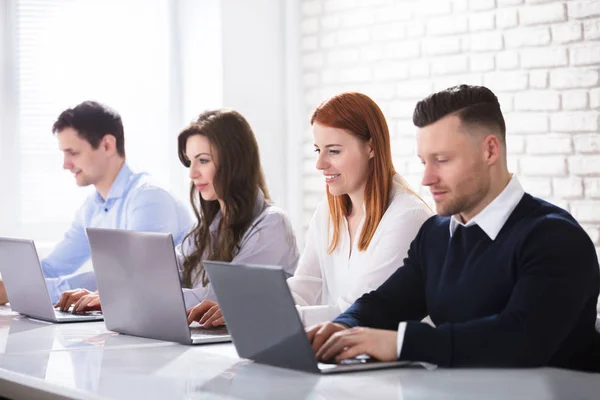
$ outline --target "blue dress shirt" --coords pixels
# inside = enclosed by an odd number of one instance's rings
[[[171,232],[176,245],[180,243],[193,225],[191,216],[186,205],[176,199],[167,191],[153,184],[147,173],[135,173],[124,163],[105,200],[97,191],[88,197],[78,212],[70,228],[66,233],[63,239],[41,263],[52,302],[57,301],[63,291],[78,288],[97,289],[93,272],[76,273],[78,269],[91,257],[85,227],[161,232]]]

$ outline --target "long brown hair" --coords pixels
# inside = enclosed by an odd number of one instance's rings
[[[371,140],[371,144],[374,155],[369,162],[369,171],[364,196],[364,200],[366,212],[364,225],[358,241],[358,248],[361,252],[367,249],[380,221],[388,207],[393,188],[393,179],[396,172],[393,165],[389,131],[384,115],[376,103],[366,95],[354,92],[345,92],[328,99],[319,105],[314,111],[310,120],[311,125],[318,123],[325,126],[342,129],[364,142]],[[337,196],[332,195],[327,186],[327,196],[330,213],[330,220],[333,224],[333,234],[328,251],[332,253],[338,245],[343,218],[351,214],[352,208],[351,200],[348,194]],[[402,185],[409,191],[413,192],[402,178]]]
[[[265,200],[270,199],[261,165],[258,146],[254,133],[245,118],[235,110],[220,109],[203,113],[178,135],[178,156],[183,165],[189,168],[191,164],[185,153],[188,138],[194,135],[202,135],[208,139],[213,153],[213,160],[217,160],[213,184],[218,198],[224,202],[226,211],[221,219],[216,240],[211,249],[210,226],[220,209],[220,203],[216,201],[204,201],[192,181],[190,189],[190,199],[194,213],[197,219],[197,225],[184,237],[184,242],[190,237],[195,247],[191,254],[185,254],[183,269],[183,281],[189,288],[200,278],[204,287],[209,283],[202,263],[202,259],[224,261],[231,261],[239,248],[240,241],[254,219],[253,213],[259,189],[263,192]]]

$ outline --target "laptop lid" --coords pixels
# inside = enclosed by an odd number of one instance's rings
[[[12,310],[26,315],[41,319],[55,321],[56,319],[54,309],[48,292],[36,249],[33,240],[6,238],[0,238],[0,269]]]
[[[309,372],[319,372],[316,360],[290,293],[282,268],[269,266],[243,265],[211,261],[203,261],[239,356],[265,364]]]
[[[101,300],[106,326],[108,330],[126,334],[187,344],[191,343],[190,333],[177,266],[172,234],[167,233],[145,232],[126,230],[86,228],[91,251],[91,256]]]

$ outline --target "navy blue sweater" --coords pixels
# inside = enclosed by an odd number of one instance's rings
[[[595,247],[586,233],[569,213],[549,203],[525,194],[493,242],[477,225],[459,228],[452,239],[461,245],[450,245],[449,217],[435,216],[426,221],[411,245],[403,266],[376,290],[364,295],[334,321],[351,327],[358,326],[397,330],[399,322],[408,321],[399,360],[424,361],[447,367],[521,367],[552,366],[585,370],[600,370],[600,336],[595,329],[596,305],[600,289],[600,273]],[[420,322],[428,314],[436,327]]]

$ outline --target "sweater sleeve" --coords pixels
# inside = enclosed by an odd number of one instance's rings
[[[460,323],[448,323],[435,327],[415,321],[407,321],[401,360],[424,361],[447,367],[471,367],[475,366],[504,367],[534,367],[547,365],[575,325],[585,305],[598,286],[598,264],[594,247],[588,236],[576,223],[562,218],[546,217],[528,232],[515,250],[515,261],[517,268],[516,282],[506,306],[500,313]]]

